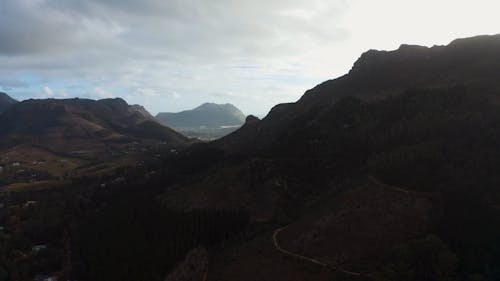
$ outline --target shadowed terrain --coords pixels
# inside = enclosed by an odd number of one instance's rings
[[[1,235],[0,276],[7,280],[30,280],[40,272],[71,280],[135,280],[278,281],[282,280],[471,281],[500,280],[500,148],[500,39],[498,35],[459,39],[446,46],[423,47],[404,45],[393,51],[369,51],[363,54],[347,75],[323,83],[308,91],[295,103],[277,105],[263,120],[249,115],[242,127],[229,135],[210,143],[194,143],[152,120],[149,114],[120,100],[66,100],[26,101],[13,105],[0,117],[2,142],[5,148],[25,140],[34,155],[53,144],[55,153],[75,147],[128,147],[130,143],[166,142],[166,147],[159,146],[149,152],[154,160],[114,170],[111,175],[75,178],[64,188],[0,193],[6,207],[0,209],[0,225],[5,226],[5,235]],[[37,252],[37,245],[45,245],[47,249]]]

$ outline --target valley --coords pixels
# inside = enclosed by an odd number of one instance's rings
[[[500,218],[499,207],[500,125],[500,35],[458,39],[445,46],[424,47],[404,45],[393,51],[369,51],[361,55],[348,74],[325,82],[307,91],[297,102],[277,105],[262,120],[249,115],[238,130],[212,141],[198,141],[158,122],[140,106],[130,105],[122,99],[63,99],[29,100],[12,103],[0,115],[0,182],[0,280],[72,280],[267,281],[294,280],[459,281],[498,280],[500,276]]]

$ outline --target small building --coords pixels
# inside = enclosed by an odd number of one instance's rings
[[[35,252],[39,252],[43,250],[47,249],[47,245],[44,244],[41,244],[33,246],[32,250]]]
[[[31,201],[27,201],[24,203],[24,207],[28,207],[36,205],[37,203],[36,201],[30,200]]]
[[[20,166],[20,162],[15,162],[11,164],[13,165],[11,166],[15,167],[19,167]]]
[[[33,280],[36,281],[57,281],[57,277],[49,275],[39,274],[38,275],[37,274]]]
[[[1,175],[4,171],[4,167],[2,166],[0,166],[0,173]]]
[[[125,178],[123,177],[118,177],[116,178],[115,178],[114,182],[119,183],[125,182]]]

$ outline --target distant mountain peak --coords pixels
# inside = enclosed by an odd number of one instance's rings
[[[13,103],[17,103],[18,101],[13,98],[6,93],[4,92],[0,92],[0,101],[5,101],[9,102],[13,104]]]
[[[188,135],[196,137],[202,137],[198,134],[203,134],[203,137],[209,139],[219,137],[233,131],[245,122],[245,115],[236,107],[229,103],[221,104],[206,102],[191,110],[187,110],[176,113],[158,113],[155,118],[165,125],[170,126]]]
[[[199,106],[194,109],[194,110],[213,109],[224,109],[239,110],[238,108],[233,105],[229,103],[221,104],[206,102]]]
[[[0,92],[0,113],[4,111],[12,105],[18,102],[18,101],[14,99],[7,94],[3,92]]]

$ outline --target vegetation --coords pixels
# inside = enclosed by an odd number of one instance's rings
[[[450,251],[448,247],[436,236],[432,235],[428,235],[427,237],[415,240],[407,244],[400,245],[394,249],[381,274],[380,280],[400,281],[449,281],[456,280],[456,271],[458,263],[458,259],[456,255]]]
[[[192,255],[205,257],[213,254],[213,248],[251,233],[258,237],[250,242],[238,240],[233,253],[220,259],[219,264],[253,250],[254,256],[239,261],[246,267],[253,257],[272,254],[271,234],[275,226],[295,223],[293,231],[306,246],[322,247],[331,237],[324,234],[344,232],[363,224],[373,237],[386,233],[384,227],[395,221],[399,223],[394,248],[381,239],[379,252],[364,255],[365,245],[356,245],[339,254],[305,249],[312,254],[332,255],[320,258],[351,270],[371,269],[369,276],[382,281],[479,281],[500,280],[500,107],[496,65],[484,62],[498,59],[498,44],[489,44],[479,52],[462,41],[449,46],[415,50],[407,47],[387,54],[374,51],[365,53],[348,75],[319,85],[296,103],[277,107],[262,121],[247,122],[240,131],[211,144],[195,144],[179,134],[154,122],[142,109],[129,106],[121,99],[94,101],[77,99],[61,101],[32,100],[14,104],[0,116],[4,127],[0,128],[1,146],[19,145],[32,138],[48,148],[55,145],[45,133],[51,128],[63,133],[69,141],[61,144],[60,151],[42,162],[31,152],[22,173],[9,158],[3,162],[4,183],[17,182],[0,192],[0,281],[32,280],[39,275],[53,275],[62,280],[161,280],[193,249],[208,249]],[[209,206],[223,205],[217,196],[237,201],[227,206],[244,206],[245,210],[234,208],[208,208],[195,210],[188,204],[179,210],[165,206],[169,192],[181,190],[181,197],[193,197]],[[82,150],[73,148],[74,144],[81,148],[95,147],[95,154],[111,155],[108,162],[79,163],[71,175],[63,172],[61,153],[82,157]],[[59,165],[55,172],[69,182],[54,181],[56,174],[43,173],[32,167],[34,162]],[[376,178],[400,191],[378,191],[366,178]],[[391,216],[421,220],[413,230],[400,220],[391,220]],[[124,154],[155,154],[138,164]],[[389,219],[375,227],[368,225],[375,216]],[[162,149],[153,153],[145,146],[149,143]],[[278,256],[269,258],[271,264],[285,260]],[[461,80],[465,85],[442,86],[454,83]],[[404,91],[409,84],[418,87]],[[425,194],[425,199],[417,198],[416,194]],[[332,242],[341,245],[342,237]],[[112,177],[106,172],[116,170]],[[68,188],[54,188],[61,184]]]
[[[496,280],[500,278],[500,230],[500,218],[498,209],[500,196],[498,168],[500,164],[500,106],[491,101],[493,97],[470,91],[465,87],[459,86],[442,90],[411,90],[404,94],[373,102],[365,102],[355,98],[344,98],[326,111],[320,112],[321,120],[311,125],[307,124],[286,137],[291,140],[291,147],[274,147],[269,151],[289,151],[303,157],[318,157],[326,161],[324,167],[333,168],[345,178],[358,174],[371,174],[385,182],[419,191],[431,192],[437,195],[436,209],[433,213],[432,229],[451,249],[447,256],[457,255],[457,275],[464,280],[472,276],[486,280]],[[400,262],[389,266],[411,269],[411,273],[400,273],[387,277],[391,280],[451,280],[446,276],[435,272],[425,278],[419,275],[420,253],[415,252],[416,247],[425,248],[429,243],[444,251],[437,238],[429,237],[399,249]],[[439,259],[424,261],[440,268]],[[409,279],[401,278],[405,274],[413,275]],[[316,171],[317,176],[328,171]]]
[[[153,203],[145,198],[141,199],[134,196],[134,199],[128,198],[120,198],[116,203],[90,218],[83,224],[79,233],[81,237],[80,247],[83,264],[78,274],[86,280],[163,280],[167,272],[191,250],[201,245],[212,246],[216,243],[233,237],[244,229],[248,218],[243,212],[211,210],[201,210],[183,213],[167,210],[157,203]]]
[[[146,171],[156,164],[144,163],[143,168],[127,168],[119,169],[114,176],[98,178],[82,178],[73,182],[73,186],[65,188],[53,188],[41,190],[27,190],[15,193],[9,192],[0,193],[6,207],[0,210],[0,226],[4,226],[4,230],[0,232],[0,280],[31,280],[38,275],[53,275],[60,278],[84,280],[163,280],[168,272],[191,250],[199,246],[211,247],[228,239],[239,239],[246,228],[248,221],[248,214],[239,210],[206,210],[176,211],[165,208],[156,197],[170,181],[166,178],[181,178],[191,173],[181,165],[178,169],[171,168],[170,161],[164,161],[163,168],[169,171],[164,175],[151,178],[145,178]],[[43,250],[35,250],[35,245],[44,245]],[[134,180],[114,180],[127,177]],[[99,182],[107,182],[104,188]]]

